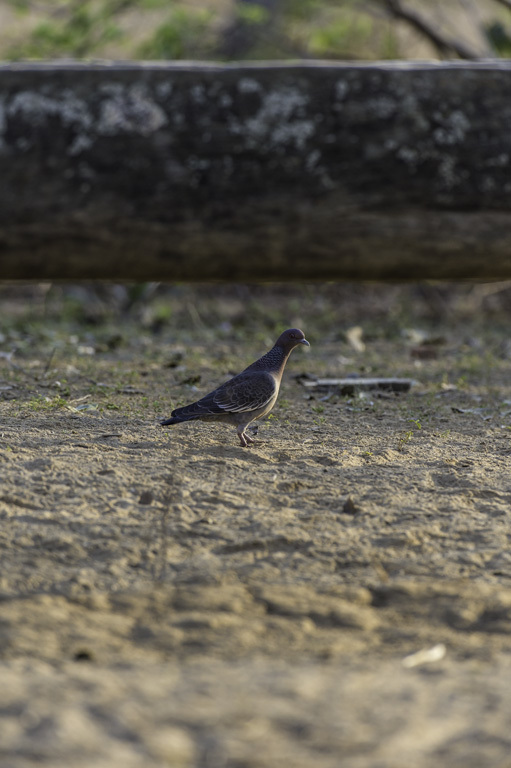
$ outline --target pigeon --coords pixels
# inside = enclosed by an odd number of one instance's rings
[[[237,375],[197,401],[172,411],[170,418],[160,422],[163,427],[194,420],[213,421],[222,421],[236,426],[241,446],[246,447],[255,440],[246,434],[247,427],[251,422],[268,414],[272,409],[277,399],[283,372],[289,356],[293,349],[300,344],[311,346],[300,329],[288,329],[281,334],[272,349]]]

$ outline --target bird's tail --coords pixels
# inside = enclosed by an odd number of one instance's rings
[[[165,420],[160,421],[160,425],[163,426],[173,425],[174,424],[179,423],[184,420],[176,417],[171,417]]]
[[[176,409],[171,413],[171,417],[167,419],[160,422],[161,426],[167,426],[184,422],[191,420],[197,419],[201,414],[196,412],[191,406]]]

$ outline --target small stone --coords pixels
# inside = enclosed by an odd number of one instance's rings
[[[359,510],[355,504],[351,496],[348,496],[343,506],[342,510],[343,514],[355,515],[358,514]]]

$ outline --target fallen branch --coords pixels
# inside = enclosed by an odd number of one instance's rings
[[[385,7],[390,15],[395,19],[403,21],[429,40],[436,48],[440,55],[456,54],[459,58],[469,60],[476,60],[480,58],[476,50],[457,40],[443,35],[431,22],[421,15],[403,5],[400,0],[384,0]]]
[[[506,8],[506,9],[511,11],[511,0],[496,0],[494,1],[498,3],[501,5]]]
[[[333,378],[329,379],[325,379],[309,380],[300,380],[305,388],[318,391],[331,391],[335,390],[339,395],[352,395],[358,392],[372,390],[389,391],[397,393],[408,392],[415,382],[411,379],[399,378],[349,378],[337,379]]]

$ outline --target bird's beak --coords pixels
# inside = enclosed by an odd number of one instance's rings
[[[310,346],[310,343],[305,339],[301,339],[300,342],[301,343],[307,346]]]

